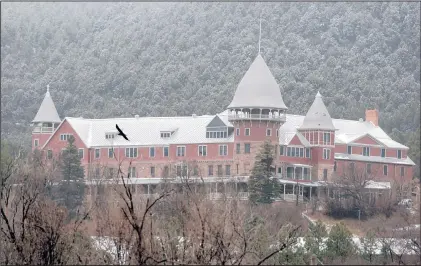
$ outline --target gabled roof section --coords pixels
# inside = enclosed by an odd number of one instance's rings
[[[312,129],[317,130],[336,130],[333,124],[332,119],[322,99],[322,95],[318,92],[315,99],[313,103],[309,109],[304,119],[303,123],[299,129],[302,130],[308,130]]]
[[[86,128],[84,131],[83,128],[75,128],[73,123],[70,122],[74,120],[74,119],[78,119],[83,120],[83,118],[75,118],[65,117],[54,132],[54,133],[50,135],[50,136],[42,147],[42,149],[44,149],[53,137],[54,137],[65,122],[69,123],[69,124],[72,128],[75,134],[77,134],[83,143],[87,148],[89,148],[88,141],[87,143],[87,138],[85,135],[89,134],[89,128],[88,130],[89,125],[87,124],[86,123]]]
[[[369,133],[367,133],[358,137],[353,140],[349,141],[349,143],[362,144],[375,145],[386,146],[386,145],[374,137]],[[365,143],[359,141],[362,139],[366,137],[369,138],[371,143]],[[371,123],[370,120],[369,122]]]
[[[47,122],[60,123],[61,121],[53,101],[50,95],[50,93],[48,88],[47,86],[47,91],[45,96],[37,113],[33,121],[31,121],[35,123],[38,122]]]
[[[228,108],[265,108],[288,109],[284,103],[279,86],[267,65],[261,55],[259,53],[258,55],[239,83],[232,101]]]
[[[227,126],[223,120],[217,115],[215,115],[215,116],[211,121],[206,127],[225,127]]]

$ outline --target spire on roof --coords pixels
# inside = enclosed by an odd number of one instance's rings
[[[258,55],[249,68],[241,80],[237,88],[233,99],[228,108],[263,108],[286,109],[279,86],[267,65],[261,55],[259,53]]]
[[[49,85],[47,85],[47,91],[39,109],[33,121],[31,122],[48,122],[59,123],[62,121],[61,120],[57,112],[56,108],[52,99],[50,95],[49,89]]]
[[[309,109],[304,119],[303,123],[299,129],[303,130],[312,129],[331,130],[335,130],[331,117],[322,99],[322,95],[318,92],[313,103]]]

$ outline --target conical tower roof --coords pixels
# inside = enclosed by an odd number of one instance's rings
[[[316,130],[335,130],[331,117],[322,99],[322,95],[318,92],[315,99],[313,103],[309,109],[304,119],[303,123],[299,129],[303,130],[307,130],[311,129]]]
[[[47,86],[47,91],[45,96],[37,113],[33,121],[31,121],[35,123],[38,122],[47,122],[60,123],[61,121],[53,101],[50,95],[50,93],[48,88]]]
[[[283,100],[279,86],[261,55],[259,53],[258,55],[240,82],[237,88],[233,99],[228,108],[263,108],[286,109],[287,108]]]

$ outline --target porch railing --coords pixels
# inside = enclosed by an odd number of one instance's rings
[[[231,120],[240,120],[244,119],[261,120],[266,120],[285,121],[286,119],[286,115],[284,114],[278,115],[260,114],[246,114],[242,113],[244,114],[229,114],[228,117]]]

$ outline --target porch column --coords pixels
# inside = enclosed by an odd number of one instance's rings
[[[218,182],[216,182],[215,185],[215,193],[217,193],[218,189],[217,191],[218,186]]]
[[[285,199],[285,195],[286,185],[284,183],[283,187],[284,185],[284,192],[283,190],[284,197],[284,201]]]
[[[150,184],[148,184],[147,187],[147,193],[149,196],[150,192]]]
[[[235,188],[237,194],[238,192],[238,182],[236,179],[235,184]]]
[[[301,177],[301,179],[304,180],[304,167],[300,167],[302,168]]]
[[[295,194],[295,184],[293,184],[293,190],[292,191],[294,196]]]
[[[293,175],[293,179],[296,179],[295,174],[296,167],[294,165],[293,170],[294,168]]]
[[[309,197],[311,201],[312,187],[309,187]]]

